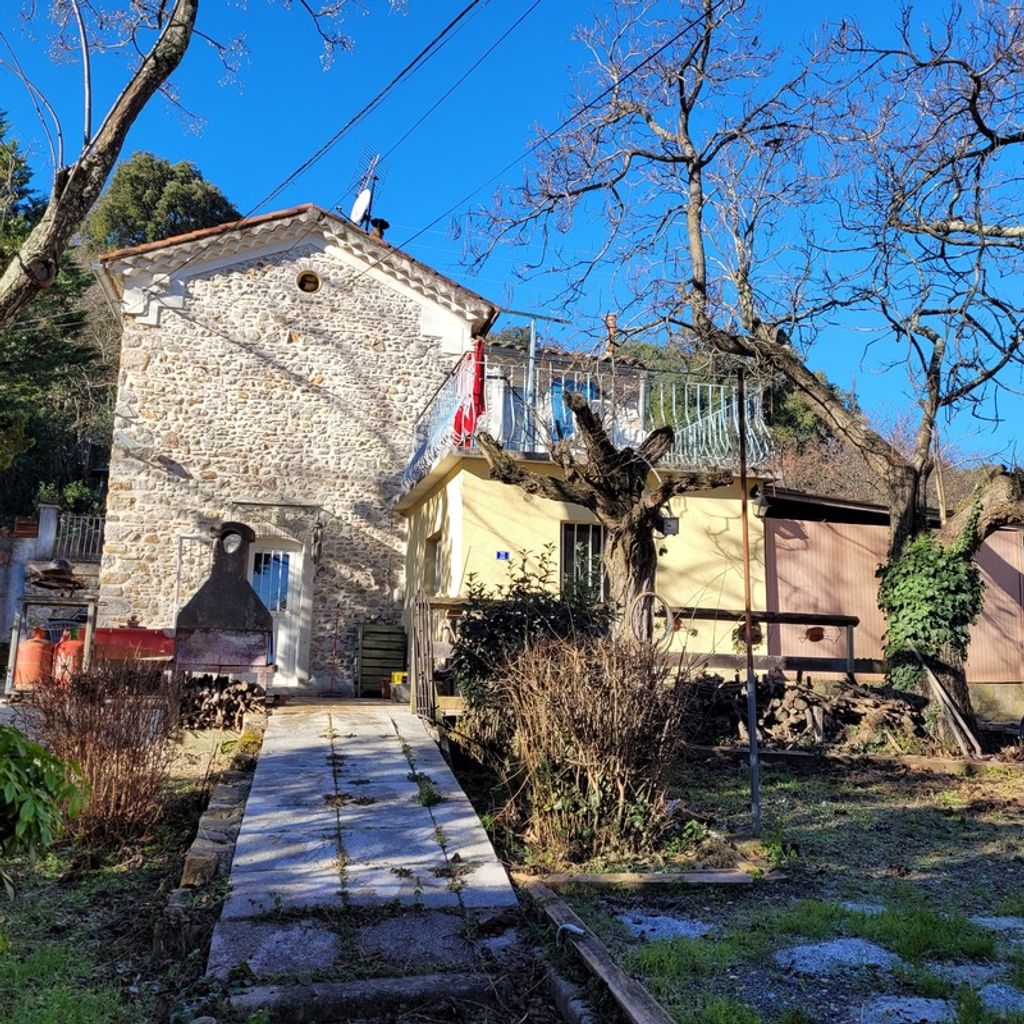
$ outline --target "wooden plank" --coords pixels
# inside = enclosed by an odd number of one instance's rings
[[[856,616],[833,614],[789,612],[754,610],[751,614],[754,619],[762,623],[781,624],[839,626],[857,626],[861,620]],[[672,614],[678,618],[717,621],[743,621],[745,613],[742,609],[727,609],[693,606],[672,607]]]
[[[673,1019],[642,985],[625,973],[612,958],[606,948],[575,913],[549,888],[534,878],[526,877],[519,882],[540,910],[555,924],[559,931],[575,949],[589,970],[606,985],[627,1020],[633,1024],[673,1024]]]
[[[533,876],[514,873],[513,877],[522,884],[526,879],[533,878],[554,889],[575,885],[604,888],[660,889],[677,887],[681,885],[752,885],[756,879],[753,874],[739,869],[712,869],[674,872],[558,873]],[[785,878],[782,873],[771,871],[760,877],[760,881],[779,881]]]
[[[845,674],[849,666],[846,658],[830,658],[810,656],[774,655],[754,655],[754,669],[764,671],[777,667],[785,670],[810,672],[814,671]],[[713,668],[742,669],[746,668],[746,655],[715,653],[704,654],[695,652],[686,654],[687,663]],[[882,660],[857,658],[853,660],[856,674],[885,675],[885,665]],[[675,666],[679,660],[678,652],[669,651],[663,657]]]

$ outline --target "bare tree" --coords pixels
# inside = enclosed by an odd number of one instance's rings
[[[762,371],[783,374],[837,438],[860,454],[891,512],[889,565],[899,562],[912,540],[927,531],[926,498],[939,417],[971,404],[979,412],[1021,356],[1020,308],[1013,287],[1024,231],[1012,218],[1021,211],[1018,170],[998,157],[1024,141],[1019,119],[1024,37],[1018,10],[984,0],[974,21],[957,11],[915,49],[909,12],[903,12],[901,47],[872,50],[850,26],[794,55],[766,45],[760,17],[745,0],[621,0],[580,37],[592,56],[591,75],[582,80],[574,117],[564,129],[539,143],[537,170],[522,187],[500,194],[482,219],[481,260],[500,242],[532,244],[542,253],[530,266],[569,275],[569,298],[584,292],[597,269],[608,269],[626,300],[636,334],[660,330],[753,361]],[[907,371],[920,408],[912,447],[906,453],[881,435],[806,365],[807,346],[837,309],[866,310]],[[937,540],[969,559],[992,528],[1024,521],[1021,475],[994,467],[966,510],[950,518]],[[605,228],[597,254],[581,257],[561,240],[576,220],[601,217]],[[960,657],[934,651],[959,704],[970,711]]]
[[[54,172],[51,192],[45,211],[26,240],[0,274],[0,329],[5,329],[38,291],[53,285],[60,260],[87,213],[98,198],[116,162],[129,131],[146,104],[160,91],[171,94],[168,83],[195,36],[214,46],[230,70],[236,69],[241,44],[219,42],[196,29],[200,0],[135,0],[113,4],[99,0],[54,0],[50,12],[56,31],[53,43],[54,56],[77,55],[82,71],[83,139],[74,159],[65,159],[65,133],[48,98],[24,70],[9,39],[0,33],[5,53],[0,52],[0,67],[12,73],[27,88],[48,141]],[[94,131],[93,57],[97,51],[121,51],[135,58],[124,85]],[[348,40],[340,31],[340,17],[347,0],[314,3],[302,0],[301,7],[311,18],[328,58]],[[42,19],[36,0],[26,0],[25,19]],[[142,43],[153,39],[146,49]]]
[[[567,391],[564,397],[582,437],[582,452],[577,454],[567,439],[550,444],[551,457],[561,470],[561,476],[549,476],[526,468],[523,462],[504,450],[488,433],[477,437],[495,479],[520,488],[525,492],[584,507],[594,513],[605,529],[604,563],[608,576],[611,601],[624,613],[635,612],[633,624],[639,636],[651,634],[650,609],[636,599],[655,590],[657,556],[654,533],[663,526],[663,509],[673,496],[724,485],[733,481],[729,470],[666,474],[652,479],[652,472],[672,447],[674,432],[669,425],[654,430],[636,447],[616,448],[603,424],[582,395]]]

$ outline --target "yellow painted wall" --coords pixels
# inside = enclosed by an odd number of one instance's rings
[[[413,594],[424,577],[425,540],[443,519],[452,536],[448,544],[448,595],[464,594],[470,573],[491,587],[507,581],[509,565],[527,553],[538,558],[547,544],[552,546],[553,569],[557,580],[561,526],[565,522],[597,522],[593,515],[581,507],[525,494],[517,488],[490,480],[483,459],[465,458],[442,484],[411,510],[407,581],[407,595]],[[671,512],[680,518],[680,534],[659,540],[658,590],[670,604],[734,608],[743,607],[742,536],[738,485],[672,499]],[[685,641],[688,651],[732,653],[731,626],[694,622],[695,636],[682,631],[676,635],[676,650]],[[764,550],[763,523],[749,511],[754,608],[765,607]],[[553,475],[556,471],[550,463],[537,463],[530,468]],[[498,559],[497,552],[509,551],[510,561]]]
[[[456,596],[459,592],[457,566],[461,564],[462,524],[462,474],[457,466],[419,501],[407,514],[407,541],[405,575],[405,614],[407,631],[411,628],[410,611],[415,594],[422,588],[430,591],[429,583],[430,569],[428,555],[428,541],[435,537],[439,537],[440,555],[440,577],[437,588],[437,594]]]
[[[488,479],[487,465],[483,460],[465,459],[462,465],[463,528],[462,549],[463,560],[457,582],[464,588],[471,573],[489,587],[506,582],[510,565],[529,553],[533,562],[540,558],[546,546],[551,546],[551,559],[557,588],[561,523],[569,521],[596,523],[595,517],[582,507],[525,494],[519,488]],[[556,470],[551,464],[538,462],[529,468],[553,476]],[[509,561],[497,559],[498,551],[509,551]]]
[[[671,513],[679,517],[680,533],[659,541],[658,592],[672,605],[733,609],[743,609],[744,600],[741,503],[738,484],[715,491],[683,495],[672,500]],[[676,634],[672,649],[700,653],[734,653],[732,635],[734,625],[693,620]],[[750,561],[753,609],[766,608],[764,537],[763,523],[748,506],[748,518],[751,553]],[[765,647],[754,653],[767,653]]]

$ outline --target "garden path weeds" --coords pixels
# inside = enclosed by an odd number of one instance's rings
[[[350,1011],[334,1005],[331,998],[354,1000],[360,992],[385,1001],[391,993],[416,992],[419,999],[465,991],[472,999],[491,986],[487,970],[497,949],[504,958],[515,944],[518,900],[475,812],[419,719],[399,708],[336,704],[329,708],[272,714],[258,759],[232,863],[231,888],[211,942],[208,975],[233,987],[232,1004],[250,1013],[264,1003],[273,1020],[297,1020],[314,1010],[319,1020],[347,1019]]]

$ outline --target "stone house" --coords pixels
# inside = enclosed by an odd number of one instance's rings
[[[116,625],[135,615],[146,627],[172,628],[177,611],[209,573],[211,530],[223,520],[242,520],[255,528],[251,578],[275,617],[276,685],[351,690],[358,623],[401,622],[405,524],[395,508],[415,421],[455,361],[495,319],[498,307],[337,215],[309,204],[108,254],[96,264],[104,289],[123,315],[123,338],[99,594],[100,625]]]
[[[530,495],[490,480],[474,434],[484,429],[544,472],[557,472],[547,453],[550,440],[577,443],[564,395],[584,393],[618,445],[635,444],[657,425],[672,424],[676,441],[658,472],[737,465],[740,403],[735,381],[653,371],[629,360],[506,348],[485,339],[499,308],[346,220],[311,204],[106,255],[96,268],[110,298],[123,312],[124,330],[99,591],[99,626],[114,626],[133,616],[146,627],[173,628],[177,612],[209,574],[213,532],[221,522],[240,519],[255,530],[249,577],[275,618],[275,687],[352,693],[361,624],[403,624],[410,636],[433,632],[458,606],[472,578],[500,585],[513,561],[550,550],[554,584],[602,581],[602,528],[586,509]],[[857,630],[769,627],[759,656],[765,665],[813,670],[877,674],[882,645],[873,570],[884,551],[885,509],[784,494],[758,472],[770,450],[761,392],[748,385],[743,410],[753,477],[770,499],[747,511],[753,607],[772,613],[858,616]],[[737,482],[725,487],[672,499],[678,529],[659,540],[658,593],[674,608],[717,610],[743,607],[743,522]],[[992,538],[981,559],[990,590],[969,668],[981,702],[998,718],[1024,708],[1024,545],[1017,531]],[[671,641],[717,669],[736,662],[733,622],[693,615]],[[412,629],[425,600],[434,607],[428,629]]]

